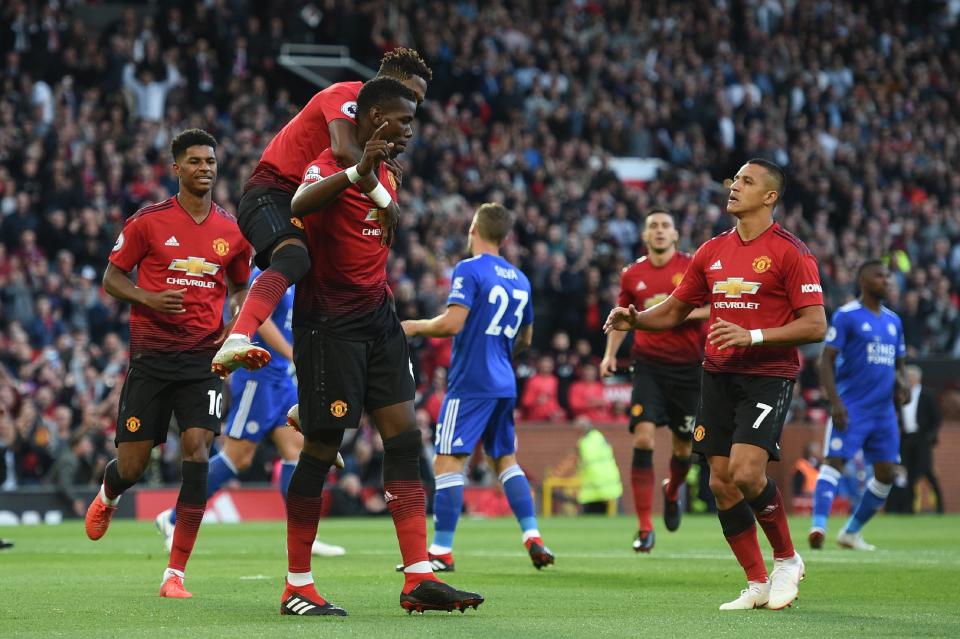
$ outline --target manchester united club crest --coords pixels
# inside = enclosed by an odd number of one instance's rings
[[[766,272],[770,268],[772,264],[772,259],[768,256],[764,255],[758,257],[753,260],[752,267],[755,273],[760,274]]]
[[[683,278],[683,272],[677,272],[671,277],[671,282],[674,287],[678,286],[681,282]]]
[[[390,184],[392,189],[396,191],[398,187],[398,182],[396,177],[393,172],[388,170],[387,173]]]
[[[218,238],[213,241],[213,250],[217,255],[222,257],[226,255],[229,251],[230,245],[224,238]]]
[[[341,418],[347,414],[348,410],[348,404],[341,400],[337,400],[331,403],[330,408],[331,413],[334,417]]]
[[[642,404],[633,404],[630,411],[632,417],[637,417],[641,416],[643,412],[643,408]]]
[[[131,433],[135,433],[140,429],[141,425],[141,421],[136,416],[131,416],[126,420],[125,425],[126,429]]]
[[[301,219],[297,217],[291,217],[290,220],[291,224],[296,227],[300,229],[304,229],[304,225]]]
[[[695,428],[693,436],[695,441],[698,442],[702,441],[704,439],[706,432],[705,427],[701,424]]]

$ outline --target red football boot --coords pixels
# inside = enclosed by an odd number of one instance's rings
[[[117,507],[104,504],[98,491],[86,512],[85,521],[85,528],[88,538],[92,540],[99,540],[106,533],[113,515]]]
[[[160,597],[175,598],[191,598],[192,594],[185,589],[182,578],[178,575],[170,575],[162,584],[159,594]]]

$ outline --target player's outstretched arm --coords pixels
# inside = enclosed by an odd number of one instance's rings
[[[848,417],[846,409],[837,391],[835,381],[835,365],[838,354],[838,350],[829,345],[824,347],[819,362],[819,375],[822,389],[826,398],[831,403],[831,414],[834,427],[841,432],[846,428]]]
[[[617,362],[617,354],[627,335],[627,331],[614,330],[607,332],[606,346],[599,370],[601,377],[607,377],[612,375],[616,372]]]
[[[670,295],[663,302],[643,311],[639,311],[632,305],[626,308],[618,307],[612,309],[604,326],[604,332],[608,334],[612,331],[625,331],[633,329],[648,331],[661,331],[673,328],[685,320],[696,307]]]
[[[406,337],[422,336],[431,337],[450,337],[459,333],[463,327],[469,312],[469,308],[456,304],[450,304],[443,314],[430,319],[412,320],[406,320],[401,323]]]
[[[105,292],[117,299],[132,304],[141,304],[163,313],[184,313],[183,301],[187,288],[169,289],[157,292],[147,291],[136,286],[130,279],[129,274],[109,262],[102,281]]]

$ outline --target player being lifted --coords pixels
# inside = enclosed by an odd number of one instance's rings
[[[900,440],[897,413],[899,407],[898,394],[905,392],[906,384],[904,367],[905,341],[900,317],[881,303],[888,297],[889,271],[879,260],[869,260],[859,267],[858,278],[861,294],[860,298],[839,308],[833,316],[820,364],[821,383],[832,407],[832,418],[825,437],[824,447],[825,461],[821,466],[815,489],[812,526],[808,541],[813,549],[822,548],[828,519],[843,467],[859,450],[863,450],[865,461],[873,465],[875,476],[869,481],[858,506],[837,539],[839,546],[859,550],[875,550],[873,546],[864,541],[860,531],[885,501],[892,487],[895,466],[899,463]]]
[[[706,456],[711,470],[710,487],[716,497],[723,533],[747,576],[748,585],[737,599],[721,605],[720,610],[788,607],[796,597],[805,566],[792,544],[781,492],[765,471],[769,459],[779,460],[779,441],[800,364],[796,345],[821,341],[827,329],[816,261],[804,244],[773,221],[773,211],[784,190],[784,175],[779,166],[766,160],[752,159],[742,166],[731,184],[727,211],[737,218],[737,225],[699,247],[679,287],[663,302],[647,310],[619,307],[612,310],[605,325],[605,331],[637,329],[652,331],[674,328],[702,303],[710,302],[711,308],[697,420],[694,430],[694,451]],[[774,551],[774,569],[768,578],[754,523],[758,520]]]
[[[271,354],[270,362],[259,371],[237,370],[230,378],[232,403],[226,419],[227,430],[221,451],[210,460],[206,497],[208,501],[226,482],[235,479],[251,465],[259,443],[267,436],[271,438],[281,458],[279,484],[280,492],[285,498],[289,482],[302,446],[302,436],[296,429],[287,427],[288,409],[297,403],[296,383],[292,369],[292,334],[293,286],[286,291],[271,317],[265,320],[257,333]],[[157,528],[164,537],[167,549],[171,548],[176,522],[176,509],[166,509],[156,517]],[[339,556],[345,553],[344,548],[314,540],[311,553],[318,556]],[[255,268],[249,280],[251,285],[261,273]]]
[[[629,416],[634,445],[631,478],[635,508],[639,522],[639,529],[633,544],[634,551],[648,553],[654,548],[655,536],[652,518],[654,483],[653,452],[656,427],[669,426],[672,432],[672,453],[669,466],[669,477],[663,485],[665,527],[672,532],[679,528],[683,508],[682,493],[690,466],[693,426],[700,388],[700,365],[703,353],[702,321],[709,316],[709,307],[692,310],[683,323],[673,329],[659,333],[634,332],[631,351],[633,386]],[[647,214],[642,238],[649,254],[639,259],[622,272],[618,306],[648,309],[661,302],[676,288],[692,258],[676,248],[679,237],[671,213],[661,209],[653,209]],[[605,354],[600,366],[601,376],[614,374],[617,364],[617,353],[626,337],[627,332],[613,331],[608,334]]]
[[[213,358],[212,370],[222,377],[240,367],[254,370],[263,366],[269,359],[269,352],[251,342],[254,333],[272,313],[287,289],[309,272],[313,256],[309,255],[302,222],[291,214],[290,205],[292,196],[300,184],[304,168],[328,147],[340,166],[350,166],[360,161],[361,149],[357,142],[357,95],[362,82],[339,82],[317,93],[299,113],[278,133],[266,148],[257,167],[245,185],[238,207],[238,221],[243,234],[255,248],[255,263],[264,272],[251,288],[228,338]],[[377,77],[390,77],[402,82],[414,92],[418,104],[423,100],[432,72],[415,50],[398,48],[383,56]],[[397,221],[398,209],[381,183],[374,177],[360,185],[385,213],[383,243],[390,245]]]
[[[139,480],[150,459],[151,449],[165,441],[172,413],[181,429],[182,483],[176,506],[177,525],[159,596],[183,598],[192,596],[183,586],[184,569],[195,542],[207,498],[208,452],[214,436],[220,432],[222,381],[210,372],[209,362],[223,328],[222,311],[229,288],[236,303],[246,289],[251,251],[232,216],[210,199],[217,175],[216,140],[204,131],[190,128],[172,139],[173,170],[179,179],[179,193],[163,202],[143,208],[126,221],[111,254],[103,280],[104,289],[113,297],[130,303],[130,367],[121,394],[116,432],[117,458],[107,465],[102,487],[86,512],[86,533],[90,539],[99,540],[106,532],[120,496]],[[136,286],[127,276],[134,268],[138,268]]]
[[[281,599],[281,614],[334,615],[347,614],[317,594],[310,566],[310,550],[320,518],[323,483],[340,446],[346,428],[358,428],[362,411],[366,409],[384,441],[383,477],[386,501],[394,522],[403,560],[405,582],[399,599],[407,611],[465,609],[483,602],[481,595],[457,590],[435,578],[426,549],[425,495],[418,470],[422,438],[415,422],[413,403],[415,390],[407,344],[387,285],[386,262],[390,248],[381,242],[383,230],[382,212],[364,193],[376,178],[397,196],[383,160],[403,151],[411,138],[417,95],[400,81],[383,77],[366,82],[357,96],[357,139],[365,146],[361,161],[343,170],[329,148],[306,167],[304,181],[291,202],[293,214],[302,217],[313,260],[310,273],[296,286],[294,309],[294,355],[298,378],[299,416],[305,443],[287,492],[288,577]]]
[[[531,345],[533,330],[533,317],[530,285],[526,276],[499,255],[499,248],[514,225],[510,213],[500,204],[488,203],[479,207],[469,229],[467,248],[472,257],[462,261],[455,267],[445,313],[428,320],[408,320],[402,323],[407,336],[454,337],[447,392],[441,410],[436,437],[434,515],[436,532],[428,553],[435,571],[454,571],[452,548],[457,522],[463,506],[464,468],[467,459],[482,438],[485,452],[499,476],[504,492],[522,530],[522,539],[534,565],[538,569],[554,563],[554,556],[541,539],[528,480],[516,459],[514,415],[516,400],[516,382],[511,358]]]

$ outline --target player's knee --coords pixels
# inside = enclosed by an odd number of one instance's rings
[[[272,253],[270,269],[280,273],[291,283],[296,283],[310,270],[311,262],[308,251],[300,242],[296,241],[288,244],[283,244]]]
[[[419,459],[422,447],[422,439],[419,430],[411,430],[394,436],[383,439],[384,450],[383,477],[384,481],[419,480]]]
[[[719,499],[727,498],[728,499],[733,499],[733,496],[739,491],[731,479],[727,477],[723,477],[716,473],[710,475],[709,484],[711,492]]]
[[[130,458],[118,459],[117,467],[117,471],[120,477],[124,482],[137,483],[144,473],[149,462],[149,456],[144,459],[132,459]]]
[[[874,475],[876,480],[884,484],[892,484],[895,479],[895,474],[892,466],[886,466],[875,465],[874,470]]]
[[[755,469],[749,466],[739,466],[731,470],[731,477],[734,485],[738,488],[741,493],[749,499],[754,497],[762,491],[766,484],[766,477],[764,472],[757,473]]]
[[[681,440],[675,440],[673,444],[673,455],[681,459],[689,458],[692,454],[692,448],[693,450],[692,442]]]

